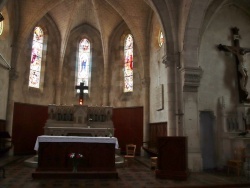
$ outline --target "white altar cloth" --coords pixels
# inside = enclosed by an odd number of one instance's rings
[[[116,137],[89,137],[71,136],[55,136],[41,135],[43,136],[38,136],[35,145],[34,150],[38,151],[40,141],[41,142],[77,142],[94,143],[111,143],[115,144],[115,148],[118,149],[119,147],[118,141]]]

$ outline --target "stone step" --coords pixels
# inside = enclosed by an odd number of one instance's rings
[[[38,165],[38,155],[37,155],[35,156],[34,156],[24,161],[25,166],[32,167],[32,168],[36,168]]]
[[[38,155],[36,155],[24,161],[24,164],[29,167],[37,168],[38,164]],[[122,167],[124,164],[124,158],[121,156],[116,154],[115,157],[115,161],[116,167]]]
[[[124,157],[121,156],[116,154],[115,157],[115,163],[116,167],[123,167],[124,165],[124,161],[125,163]]]

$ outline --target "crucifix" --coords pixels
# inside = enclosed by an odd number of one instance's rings
[[[82,82],[79,84],[81,85],[75,86],[75,89],[79,89],[80,90],[79,97],[79,104],[82,105],[83,105],[83,94],[85,89],[88,89],[88,86],[84,86],[84,83]]]
[[[237,67],[237,71],[238,83],[239,97],[240,103],[249,102],[250,102],[250,100],[248,97],[248,92],[246,88],[248,80],[248,75],[247,70],[245,64],[245,54],[246,54],[250,52],[250,49],[240,47],[239,41],[240,37],[238,33],[239,31],[240,30],[236,27],[234,27],[230,30],[232,31],[233,41],[233,45],[231,46],[224,45],[220,44],[217,46],[220,51],[230,52],[234,54],[235,56]]]

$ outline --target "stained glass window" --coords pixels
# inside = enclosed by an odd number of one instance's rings
[[[162,31],[160,31],[159,34],[158,39],[158,43],[160,47],[163,45],[164,41],[164,37]]]
[[[131,34],[130,34],[125,38],[124,47],[124,92],[132,92],[133,90],[133,38]]]
[[[79,86],[82,81],[84,84],[84,86],[89,86],[90,69],[91,53],[90,47],[90,43],[88,39],[85,38],[81,40],[79,45],[78,62],[77,82],[77,86],[78,84]],[[84,93],[88,93],[88,90],[84,90]],[[77,91],[78,93],[80,92],[78,91]]]
[[[3,30],[3,21],[1,21],[0,24],[0,36],[2,34]]]
[[[33,37],[32,49],[31,56],[30,68],[29,81],[29,87],[39,88],[40,86],[41,67],[42,65],[42,57],[44,41],[44,35],[43,31],[40,27],[36,27],[34,30]]]

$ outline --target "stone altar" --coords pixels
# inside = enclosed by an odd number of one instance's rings
[[[71,105],[73,106],[65,105],[58,105],[50,104],[48,107],[48,111],[49,117],[45,124],[44,131],[44,135],[67,136],[100,136],[105,137],[114,135],[114,128],[112,120],[113,107],[102,107],[82,105]]]

